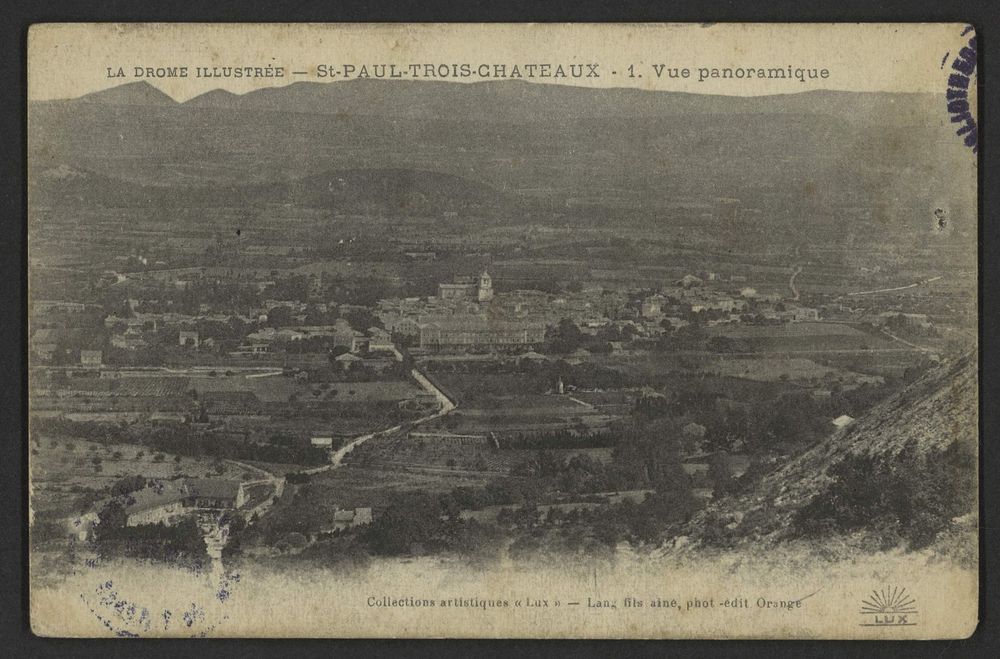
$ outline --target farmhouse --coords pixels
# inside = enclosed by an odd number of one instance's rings
[[[241,508],[247,501],[242,482],[214,479],[188,479],[183,481],[171,482],[158,482],[146,488],[130,493],[119,498],[125,514],[125,526],[133,526],[162,523],[168,525],[175,524],[187,514],[201,510],[224,510]]]
[[[330,523],[322,530],[327,532],[371,524],[373,519],[371,507],[362,507],[351,510],[335,510]]]
[[[80,362],[82,366],[100,368],[102,365],[102,352],[99,350],[80,350]]]
[[[186,506],[202,509],[234,509],[242,507],[247,500],[242,482],[219,479],[188,479],[183,486]]]
[[[56,343],[36,343],[32,345],[32,352],[37,356],[44,361],[51,361],[54,357],[58,348]]]
[[[666,298],[663,296],[658,294],[650,297],[644,300],[641,305],[641,315],[646,318],[655,317],[661,315],[663,306],[666,304]]]
[[[779,313],[779,318],[793,322],[807,322],[812,321],[814,322],[819,320],[819,314],[817,309],[812,308],[795,306],[787,309],[786,311]]]
[[[183,330],[179,330],[179,336],[178,345],[186,347],[190,347],[197,348],[199,345],[199,335],[197,331]]]
[[[123,333],[111,335],[111,345],[117,348],[127,350],[137,350],[147,347],[148,344],[143,335],[143,331],[134,325],[130,325]]]
[[[268,343],[256,341],[252,341],[252,342],[238,346],[237,350],[230,354],[238,356],[243,355],[252,356],[265,355],[271,352],[271,347]]]

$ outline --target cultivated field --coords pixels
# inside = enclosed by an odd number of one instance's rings
[[[191,379],[191,385],[200,394],[206,392],[249,392],[256,396],[262,403],[287,402],[296,394],[304,400],[315,399],[349,402],[397,401],[411,398],[422,393],[421,389],[411,382],[398,380],[367,382],[349,382],[311,383],[280,376],[262,377],[237,376],[201,377]]]
[[[739,341],[749,352],[800,352],[821,353],[825,351],[856,350],[904,350],[908,348],[887,337],[869,335],[846,324],[817,322],[819,323],[791,323],[780,325],[758,326],[738,324],[719,325],[707,328],[707,333],[711,336],[721,336]]]
[[[487,484],[489,476],[460,473],[450,474],[445,471],[426,473],[346,466],[342,468],[320,473],[309,483],[310,491],[316,493],[315,497],[309,499],[309,504],[324,502],[338,505],[342,508],[362,506],[380,507],[387,504],[395,492],[421,490],[429,492],[447,492],[458,486],[478,487]]]
[[[713,359],[706,359],[702,365],[703,371],[719,376],[734,377],[763,381],[789,380],[794,381],[808,381],[825,379],[830,382],[840,381],[849,382],[876,382],[880,379],[875,376],[867,376],[820,364],[812,360],[804,358],[787,358],[775,357],[765,358],[720,357]]]

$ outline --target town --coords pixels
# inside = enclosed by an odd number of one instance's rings
[[[200,254],[153,248],[114,253],[71,297],[31,300],[31,435],[41,539],[99,552],[120,551],[137,529],[160,527],[204,537],[209,553],[191,549],[192,556],[292,560],[340,551],[342,555],[483,550],[495,535],[514,534],[513,554],[553,543],[593,550],[631,537],[651,541],[721,492],[730,491],[829,433],[839,431],[895,386],[961,344],[954,322],[962,310],[951,297],[934,292],[948,282],[937,276],[907,287],[838,292],[808,285],[808,266],[719,270],[589,269],[590,278],[574,276],[580,264],[544,254],[563,250],[555,243],[529,258],[517,239],[472,253],[402,240],[365,261],[365,244],[349,234],[323,250],[254,243],[242,232],[208,241]],[[399,531],[400,513],[423,519],[413,538]],[[635,520],[606,529],[608,507],[620,509]]]

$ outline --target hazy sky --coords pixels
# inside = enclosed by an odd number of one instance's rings
[[[944,92],[951,60],[969,38],[961,24],[779,25],[718,24],[707,26],[669,24],[573,25],[221,25],[175,24],[107,25],[54,24],[34,26],[29,33],[28,96],[33,100],[74,97],[136,80],[135,67],[189,67],[188,78],[164,78],[148,80],[175,99],[182,101],[218,87],[237,93],[301,81],[331,82],[316,76],[320,66],[328,65],[341,72],[344,65],[396,64],[400,69],[409,64],[469,64],[475,72],[480,65],[543,63],[568,65],[598,63],[601,78],[573,79],[535,78],[537,82],[743,95],[786,93],[819,89],[908,92]],[[810,80],[709,79],[699,82],[699,68],[789,68],[809,71],[828,70],[829,76]],[[195,67],[271,65],[285,68],[285,78],[196,78]],[[668,69],[689,68],[690,78],[668,78]],[[126,78],[108,78],[107,68],[124,70]],[[460,82],[477,82],[484,79],[474,75],[468,78],[442,78]],[[660,65],[663,77],[657,78],[653,65]],[[306,75],[291,75],[291,71],[306,71]]]

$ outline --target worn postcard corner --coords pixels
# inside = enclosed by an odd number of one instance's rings
[[[978,572],[977,43],[973,27],[962,24],[267,25],[255,24],[39,24],[28,38],[28,193],[30,616],[34,634],[60,637],[251,637],[939,639],[968,637],[978,624]]]

